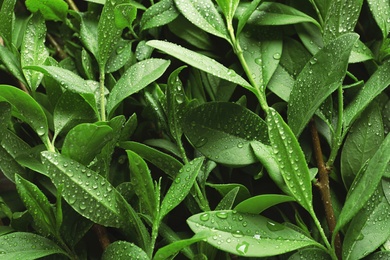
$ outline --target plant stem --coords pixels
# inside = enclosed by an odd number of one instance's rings
[[[48,39],[55,49],[60,59],[62,60],[66,58],[68,56],[61,47],[52,35],[48,33],[47,36]]]
[[[106,121],[105,104],[105,85],[104,87],[105,79],[105,72],[103,68],[101,68],[100,71],[100,90],[99,88],[100,96],[100,120],[102,121]]]
[[[74,4],[73,0],[67,0],[68,3],[71,9],[77,12],[79,12],[79,10],[75,3]]]
[[[325,212],[326,218],[330,233],[332,234],[334,230],[336,223],[331,198],[329,182],[329,178],[330,168],[326,167],[324,162],[323,157],[319,135],[314,121],[312,119],[310,126],[313,144],[314,152],[317,164],[318,170],[319,178],[316,184],[321,194],[321,197],[323,204]],[[339,234],[336,234],[335,247],[336,253],[339,259],[341,259],[341,243]]]
[[[110,241],[108,237],[106,228],[97,224],[94,224],[92,228],[95,234],[96,234],[102,249],[103,249],[103,251],[109,246],[111,242]]]

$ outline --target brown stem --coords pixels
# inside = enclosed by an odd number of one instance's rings
[[[53,36],[50,36],[52,35],[48,33],[47,36],[48,39],[55,49],[57,53],[61,60],[65,59],[67,56],[67,55],[60,45],[58,43]]]
[[[314,152],[317,164],[319,177],[315,186],[319,189],[325,212],[328,226],[331,236],[336,226],[336,221],[332,204],[330,191],[329,180],[330,169],[326,167],[324,162],[323,157],[319,135],[314,120],[311,120],[310,126],[313,144]],[[337,257],[341,260],[341,242],[339,234],[336,234],[335,243],[335,249]]]
[[[71,9],[77,12],[79,12],[79,10],[75,3],[74,4],[73,0],[67,0],[68,3]]]
[[[110,244],[111,243],[108,237],[108,234],[106,228],[100,225],[96,224],[94,225],[93,226],[93,230],[97,236],[98,239],[103,250],[104,251]]]

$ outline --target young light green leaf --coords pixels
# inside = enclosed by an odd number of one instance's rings
[[[204,159],[203,157],[199,157],[190,162],[182,167],[177,175],[173,181],[170,187],[165,195],[163,200],[161,204],[160,215],[160,220],[183,201],[190,191],[194,183],[203,163]]]
[[[70,130],[66,136],[62,148],[62,154],[82,164],[87,165],[99,154],[104,146],[112,139],[113,129],[106,125],[92,124],[88,123],[84,123],[78,125]]]
[[[54,242],[49,239],[32,233],[26,232],[15,232],[0,236],[0,243],[1,247],[0,250],[1,260],[16,260],[14,259],[22,260],[32,260],[55,254],[61,254],[70,257],[67,253],[63,250]]]
[[[267,144],[268,140],[265,122],[258,116],[249,110],[237,104],[226,102],[209,102],[189,110],[184,116],[182,124],[183,130],[186,136],[195,148],[207,157],[217,162],[229,165],[245,165],[253,163],[257,161],[251,149],[250,142],[257,140]],[[228,119],[225,115],[229,115]]]
[[[265,195],[260,195],[252,197],[246,200],[239,203],[234,209],[235,210],[242,213],[259,214],[263,211],[270,207],[285,202],[295,201],[296,200],[292,197],[284,195],[272,194],[267,194]]]
[[[181,239],[167,245],[159,249],[155,254],[153,258],[153,260],[164,259],[168,259],[178,253],[183,249],[195,243],[202,241],[207,238],[213,235],[213,231],[205,230],[198,233],[197,233],[192,237],[188,239]]]
[[[385,0],[368,0],[367,2],[369,6],[371,14],[372,14],[377,24],[382,32],[383,39],[387,38],[390,31],[390,21],[389,17],[390,9],[390,5],[389,1]]]
[[[132,186],[139,199],[142,209],[145,213],[149,215],[154,219],[158,211],[157,207],[159,207],[158,201],[156,201],[154,185],[149,168],[145,162],[140,156],[130,150],[126,150],[129,162],[130,176]]]
[[[156,3],[147,9],[142,16],[141,20],[140,21],[141,30],[146,30],[148,29],[157,27],[162,26],[169,23],[175,19],[179,16],[179,12],[174,4],[173,0],[163,0],[161,1]]]
[[[240,85],[246,88],[251,91],[254,91],[250,84],[233,70],[227,68],[213,59],[185,48],[173,43],[157,40],[152,40],[147,42],[147,45],[151,46],[164,52],[196,68],[211,74],[215,76],[226,80]]]
[[[63,193],[63,197],[67,202],[76,211],[81,215],[91,220],[96,223],[106,226],[115,227],[122,227],[125,215],[122,209],[117,198],[119,193],[105,178],[75,161],[57,153],[45,151],[41,153],[43,163],[47,168],[51,179],[56,187],[63,185],[67,188]]]
[[[231,23],[232,20],[236,10],[240,1],[238,0],[216,0],[223,13],[225,16],[228,23]]]
[[[176,6],[185,17],[192,23],[201,29],[211,34],[221,38],[226,39],[229,43],[230,40],[226,26],[220,14],[216,8],[211,0],[202,0],[198,1],[190,0],[174,0]]]
[[[137,16],[137,8],[135,7],[130,3],[125,3],[127,4],[119,4],[115,7],[114,11],[115,19],[115,23],[117,27],[117,28],[122,29],[128,28],[132,31],[132,24],[136,18]]]
[[[345,186],[349,188],[353,181],[356,175],[366,162],[369,159],[375,154],[384,138],[384,132],[381,113],[379,106],[375,103],[372,103],[362,114],[362,115],[353,125],[345,141],[341,154],[341,175]]]
[[[21,65],[23,69],[23,72],[31,90],[34,92],[38,87],[42,79],[43,75],[39,72],[24,68],[25,66],[42,65],[49,55],[49,53],[45,45],[46,30],[46,26],[44,18],[39,13],[35,13],[37,14],[32,15],[27,25],[22,44],[21,49]]]
[[[207,239],[208,243],[222,250],[236,255],[248,257],[261,257],[277,255],[308,246],[316,246],[322,248],[324,247],[306,236],[286,226],[273,221],[260,215],[255,215],[237,212],[233,210],[227,211],[214,211],[201,213],[191,216],[186,222],[195,233],[205,230],[209,230],[213,232],[213,236]]]
[[[359,92],[355,98],[345,109],[343,117],[343,122],[345,132],[350,128],[353,123],[360,115],[365,108],[370,104],[372,100],[386,89],[390,84],[390,60],[387,60],[381,65],[369,79],[366,83],[364,87]]]
[[[390,149],[390,135],[387,135],[381,145],[372,158],[371,158],[365,171],[361,171],[356,177],[347,195],[347,198],[341,212],[335,228],[335,233],[348,223],[366,203],[375,191],[382,177],[388,166],[390,159],[390,153],[388,152]]]
[[[66,19],[67,12],[68,10],[68,6],[66,2],[62,0],[52,0],[48,1],[36,0],[26,0],[26,6],[28,10],[34,13],[39,11],[43,16],[46,20],[61,21]]]
[[[112,90],[107,101],[107,112],[111,117],[115,109],[119,104],[123,100],[127,97],[139,91],[160,77],[165,71],[169,67],[170,61],[162,59],[148,59],[137,63],[133,65],[128,69],[126,71],[118,81]]]
[[[379,184],[377,190],[372,195],[365,205],[353,219],[350,224],[344,238],[343,245],[343,259],[350,260],[357,259],[361,259],[378,248],[389,238],[390,222],[390,205],[386,199],[381,184]]]
[[[50,147],[48,135],[48,124],[46,116],[43,110],[39,104],[29,95],[21,90],[15,87],[6,85],[0,85],[0,100],[5,100],[12,105],[12,115],[18,118],[32,127],[32,128],[40,137],[47,147]]]
[[[16,2],[16,0],[10,0],[8,1],[3,1],[2,4],[0,11],[0,35],[1,37],[4,41],[6,46],[10,48],[12,41],[12,35],[14,23],[14,9]]]
[[[311,214],[314,214],[312,203],[312,189],[309,169],[305,159],[305,157],[298,141],[287,124],[283,120],[279,113],[277,112],[271,107],[267,114],[268,132],[274,155],[278,163],[282,176],[290,191],[290,193],[297,201],[303,207]]]
[[[39,232],[46,236],[49,235],[58,235],[57,231],[58,232],[56,224],[56,219],[53,208],[50,204],[47,198],[44,194],[36,185],[16,174],[15,177],[15,182],[18,193],[24,204],[29,212],[32,216]]]
[[[308,62],[299,75],[295,83],[290,95],[288,110],[287,109],[289,125],[296,136],[299,136],[302,131],[322,102],[334,91],[341,85],[345,75],[351,50],[354,44],[358,38],[357,34],[352,33],[345,34],[332,41],[315,54],[313,58]]]
[[[126,241],[117,241],[115,242],[110,244],[106,249],[103,254],[101,259],[104,260],[124,260],[131,259],[146,260],[150,260],[150,259],[145,252],[141,248],[134,244]]]

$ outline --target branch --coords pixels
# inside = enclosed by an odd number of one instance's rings
[[[96,234],[100,244],[103,250],[104,251],[110,244],[111,243],[108,237],[108,234],[106,228],[100,225],[96,224],[94,224],[92,230],[93,228],[94,233]]]

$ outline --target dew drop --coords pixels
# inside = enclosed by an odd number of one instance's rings
[[[36,130],[36,131],[39,136],[43,136],[45,134],[45,130],[43,126],[42,126],[37,129]]]
[[[244,255],[248,252],[249,247],[249,243],[245,241],[241,242],[243,243],[238,243],[236,247],[236,250],[239,254]]]
[[[79,206],[80,210],[85,210],[87,207],[85,202],[81,202]]]
[[[278,52],[276,52],[273,56],[273,57],[275,60],[279,60],[281,58],[281,54]]]
[[[228,216],[229,215],[225,212],[218,212],[217,211],[216,216],[221,219],[226,219]]]
[[[284,226],[280,224],[270,221],[267,222],[267,227],[269,230],[274,232],[275,231],[279,231],[284,229]]]
[[[244,144],[241,142],[240,141],[237,145],[238,148],[243,148]]]
[[[199,148],[204,146],[208,141],[207,137],[203,137],[199,139],[197,139],[199,140],[194,143],[196,144],[194,144],[196,148]]]
[[[200,220],[203,221],[208,221],[210,217],[209,213],[205,213],[200,215]]]
[[[238,238],[242,238],[244,235],[242,231],[238,230],[237,230],[233,232],[232,235],[233,237]]]

